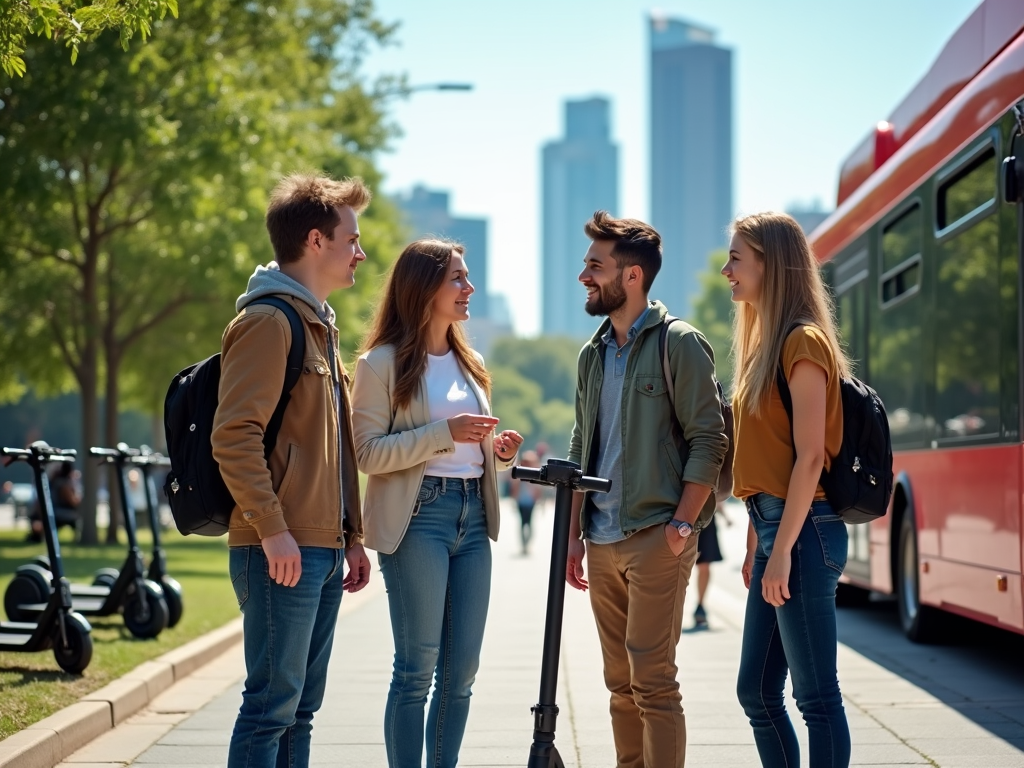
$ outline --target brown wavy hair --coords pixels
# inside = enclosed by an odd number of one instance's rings
[[[834,306],[831,295],[823,281],[818,264],[799,224],[787,214],[764,212],[735,219],[731,229],[749,245],[764,266],[759,313],[749,304],[740,301],[734,316],[732,352],[735,366],[734,395],[743,401],[751,413],[758,415],[774,384],[776,368],[790,329],[797,325],[813,325],[823,332],[834,355],[841,377],[851,376],[850,363],[842,347],[836,328]]]
[[[362,348],[363,352],[385,345],[393,346],[395,359],[395,390],[391,394],[393,408],[406,407],[420,390],[422,378],[427,364],[427,335],[431,319],[431,309],[434,298],[446,279],[453,254],[465,255],[464,247],[455,241],[431,238],[418,240],[408,245],[394,263],[387,277],[383,295]],[[489,398],[491,390],[491,376],[471,348],[462,322],[450,324],[447,333],[447,340],[461,366],[484,390]]]

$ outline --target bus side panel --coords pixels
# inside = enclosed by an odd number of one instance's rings
[[[970,618],[1024,634],[1024,602],[1022,598],[1022,580],[1019,574],[1010,574],[1004,571],[937,559],[922,557],[922,570],[927,564],[927,572],[922,572],[920,577],[921,601]],[[999,591],[1000,579],[1005,579],[1005,591]]]

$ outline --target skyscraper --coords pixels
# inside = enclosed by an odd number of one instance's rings
[[[596,97],[583,100],[573,100],[565,102],[565,138],[546,144],[543,149],[542,294],[542,331],[546,334],[558,334],[581,338],[590,337],[597,324],[584,310],[585,295],[577,280],[589,242],[582,228],[596,210],[607,210],[614,214],[618,207],[618,148],[610,139],[609,100]]]
[[[438,236],[458,241],[465,246],[467,265],[470,271],[470,279],[476,288],[471,304],[473,317],[489,318],[490,302],[487,287],[488,270],[487,219],[481,218],[453,216],[449,209],[449,192],[432,190],[418,184],[407,195],[397,195],[396,200],[411,226],[415,238]]]
[[[664,263],[651,295],[664,300],[673,314],[688,317],[693,297],[701,291],[697,277],[706,267],[708,253],[727,245],[726,229],[733,215],[732,168],[732,50],[715,44],[713,31],[678,20],[652,15],[650,22],[651,67],[650,72],[651,135],[650,196],[651,222],[662,235]]]

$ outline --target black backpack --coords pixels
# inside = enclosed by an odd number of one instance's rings
[[[843,434],[841,446],[828,471],[823,470],[820,483],[833,510],[847,523],[853,524],[869,522],[885,515],[893,492],[893,455],[888,420],[882,401],[874,390],[855,377],[840,378],[841,405],[843,413]],[[791,394],[781,363],[776,368],[776,382],[790,422],[791,440],[793,415]]]
[[[165,399],[164,412],[166,440],[171,466],[164,488],[176,526],[181,533],[218,536],[226,532],[235,502],[222,478],[219,467],[213,456],[211,440],[221,371],[221,354],[217,353],[181,371],[173,378]],[[284,312],[290,324],[292,339],[281,397],[264,433],[264,455],[268,460],[274,449],[291,392],[300,377],[305,353],[305,328],[297,311],[284,299],[274,295],[254,300],[250,305],[267,304]]]
[[[734,435],[734,419],[732,406],[726,397],[722,384],[716,377],[715,382],[717,387],[728,445],[726,456],[719,473],[715,494],[717,502],[723,502],[731,496],[733,485]],[[672,418],[676,430],[680,436],[682,431],[675,414],[674,403],[674,382],[668,356],[667,343],[668,326],[680,319],[667,314],[659,332],[659,347],[664,377],[672,410]]]

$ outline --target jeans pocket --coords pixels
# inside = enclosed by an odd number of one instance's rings
[[[248,576],[250,554],[252,546],[231,548],[229,554],[229,572],[233,588],[240,610],[248,598],[249,591]]]
[[[767,557],[771,556],[774,544],[780,525],[785,503],[784,500],[771,497],[763,498],[763,493],[749,500],[747,505],[753,527],[757,537],[758,544],[763,554]]]
[[[823,560],[826,566],[841,574],[845,567],[848,555],[848,532],[845,524],[837,515],[812,516],[811,517],[822,551]]]

